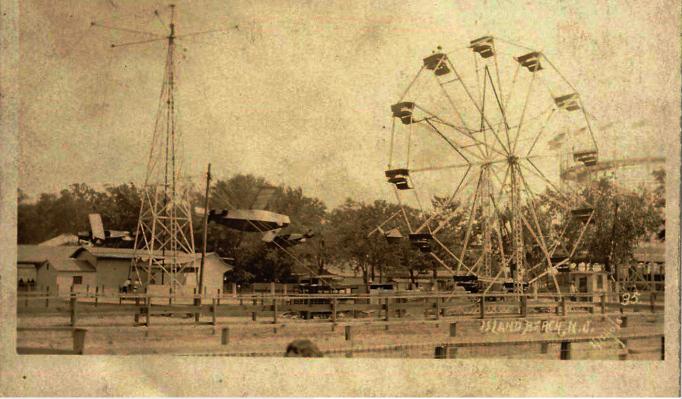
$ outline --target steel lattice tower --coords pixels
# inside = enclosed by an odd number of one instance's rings
[[[181,183],[181,162],[176,156],[181,138],[177,129],[175,95],[175,25],[174,7],[171,5],[171,18],[167,38],[167,50],[164,75],[150,151],[135,238],[135,246],[131,269],[133,276],[145,286],[149,284],[169,284],[173,290],[188,283],[186,276],[190,273],[195,276],[196,272],[194,240],[188,187]]]

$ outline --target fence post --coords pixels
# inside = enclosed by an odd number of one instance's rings
[[[655,308],[656,294],[655,292],[651,292],[650,297],[650,302],[651,312],[654,313],[655,313]]]
[[[135,302],[136,308],[135,306],[134,321],[135,325],[139,324],[139,317],[140,311],[139,304],[139,296],[140,295],[136,294],[135,298]]]
[[[660,360],[665,360],[665,336],[661,336],[661,343],[660,341],[661,349],[661,355]]]
[[[95,305],[93,306],[97,307],[98,306],[99,292],[99,286],[96,286],[95,291]]]
[[[541,354],[545,354],[548,353],[548,348],[549,344],[546,342],[542,342],[540,348],[540,352]]]
[[[567,316],[568,310],[565,296],[562,296],[561,299],[561,310],[562,316]]]
[[[484,319],[485,317],[485,299],[484,295],[481,295],[480,300],[480,319]]]
[[[606,301],[607,301],[605,292],[601,293],[601,314],[604,315],[606,314]]]
[[[255,310],[258,303],[257,298],[255,291],[255,286],[252,282],[252,299],[253,297],[252,303],[254,306],[254,312],[252,312],[252,320],[255,321],[256,321],[257,317],[256,312]]]
[[[521,317],[526,318],[527,316],[527,301],[528,299],[525,293],[520,297]]]
[[[85,340],[87,330],[82,328],[75,328],[73,331],[73,348],[74,354],[82,355],[84,354]]]
[[[171,305],[172,305],[172,301],[173,291],[172,285],[170,288],[169,286],[169,291],[168,304]]]
[[[229,327],[224,327],[222,328],[221,339],[221,345],[228,345],[229,343]]]
[[[216,324],[216,318],[217,304],[217,299],[215,298],[213,298],[211,310],[212,314],[212,323],[211,323],[214,327]]]
[[[440,299],[441,298],[437,297],[435,299],[436,316],[436,320],[439,320],[440,318]]]
[[[232,295],[235,299],[237,296],[237,284],[235,283],[233,283],[231,284],[232,288]]]
[[[147,289],[145,289],[145,312],[146,326],[148,327],[150,326],[151,310],[151,299],[147,294]]]
[[[193,305],[198,308],[198,311],[195,311],[194,315],[195,323],[196,325],[200,321],[201,313],[200,314],[201,298],[201,293],[196,286],[193,290],[194,293],[193,298]]]
[[[76,296],[74,292],[71,292],[70,303],[70,322],[71,326],[76,326],[77,322],[77,300]]]
[[[48,308],[49,306],[49,296],[50,288],[49,284],[46,288],[46,292],[45,307]]]
[[[385,300],[385,321],[389,321],[390,319],[390,309],[389,300],[387,297]]]
[[[450,323],[449,333],[450,337],[454,337],[456,336],[456,332],[457,322],[454,322]]]
[[[344,329],[345,336],[345,340],[347,341],[351,341],[352,339],[352,330],[350,325],[346,325]]]
[[[336,312],[337,306],[337,298],[335,297],[332,298],[331,307],[331,315],[332,323],[334,323],[335,324],[337,320],[337,310]]]
[[[278,320],[277,316],[278,310],[278,306],[277,299],[273,297],[273,324],[277,324]]]
[[[220,305],[221,294],[221,290],[219,287],[217,290],[217,305]]]
[[[560,354],[560,360],[570,360],[571,358],[571,342],[569,341],[563,341],[562,343],[561,341]]]
[[[275,282],[271,282],[270,285],[270,292],[273,297],[276,293],[276,287]]]

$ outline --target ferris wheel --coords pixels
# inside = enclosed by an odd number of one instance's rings
[[[490,35],[469,42],[467,46],[446,53],[440,48],[423,59],[423,64],[398,101],[390,107],[393,119],[386,177],[402,210],[380,226],[388,240],[409,239],[415,248],[432,257],[436,263],[455,273],[455,280],[480,280],[487,291],[500,285],[511,291],[520,292],[536,281],[557,292],[561,291],[556,275],[576,254],[585,231],[594,220],[594,209],[579,192],[560,190],[560,155],[550,142],[558,134],[564,134],[571,143],[572,162],[591,167],[598,163],[598,148],[581,96],[544,53]],[[571,241],[565,238],[567,231],[574,231]]]

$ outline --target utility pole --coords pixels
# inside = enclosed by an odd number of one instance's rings
[[[207,231],[209,207],[209,193],[211,177],[211,165],[209,162],[207,170],[206,182],[205,195],[204,208],[203,229],[202,252],[199,275],[198,290],[200,295],[203,291],[203,286],[204,270],[205,260],[207,248]],[[199,305],[201,300],[199,299]]]

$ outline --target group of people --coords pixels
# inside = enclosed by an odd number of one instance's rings
[[[139,281],[138,280],[132,281],[129,277],[123,284],[120,288],[120,292],[123,293],[127,293],[136,292],[140,286],[141,285]]]
[[[574,262],[569,264],[569,271],[581,271],[585,272],[587,271],[596,272],[600,272],[605,271],[605,265],[598,263],[583,262],[577,263]]]
[[[18,281],[18,290],[22,291],[27,290],[31,291],[35,289],[36,284],[34,279],[29,279],[25,282],[22,277]]]

